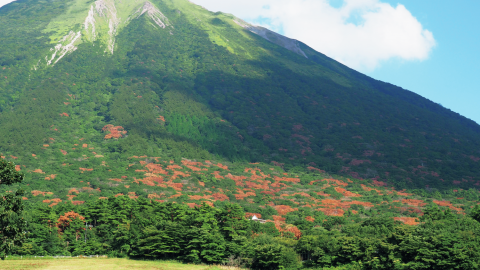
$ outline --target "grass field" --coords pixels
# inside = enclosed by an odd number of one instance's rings
[[[125,259],[111,258],[106,258],[76,259],[48,259],[26,260],[8,260],[0,261],[0,269],[5,270],[35,269],[68,270],[91,270],[114,269],[134,269],[157,270],[215,270],[228,269],[214,266],[181,264],[177,262],[157,261],[141,261]]]

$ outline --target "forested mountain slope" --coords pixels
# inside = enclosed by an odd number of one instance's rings
[[[248,24],[228,14],[210,12],[185,0],[134,0],[128,1],[106,0],[33,1],[20,0],[0,8],[0,152],[3,158],[16,161],[19,170],[27,173],[27,191],[53,192],[58,199],[67,200],[73,189],[98,189],[95,197],[126,193],[135,184],[137,194],[146,197],[164,192],[170,195],[184,191],[179,183],[197,185],[194,172],[206,169],[202,182],[218,181],[224,163],[230,168],[254,168],[251,162],[274,169],[278,176],[308,174],[308,167],[352,178],[374,180],[377,185],[405,188],[425,188],[430,192],[472,188],[480,184],[480,127],[476,123],[411,92],[370,78],[346,67],[300,42]],[[189,168],[191,162],[210,166]],[[243,194],[231,187],[232,197]]]

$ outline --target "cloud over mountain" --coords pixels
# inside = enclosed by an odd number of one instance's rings
[[[192,1],[211,10],[231,13],[248,21],[259,24],[274,30],[283,32],[286,36],[300,40],[317,50],[353,68],[365,71],[373,70],[384,61],[391,59],[397,59],[409,61],[427,59],[436,42],[431,32],[425,29],[406,7],[400,4],[394,7],[378,0],[344,0],[342,5],[338,7],[332,6],[328,0],[246,0],[242,1],[222,0],[194,0]]]

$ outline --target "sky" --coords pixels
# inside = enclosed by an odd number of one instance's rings
[[[219,11],[232,14],[250,23],[263,26],[286,36],[303,42],[318,51],[350,67],[376,79],[388,82],[414,92],[466,117],[480,123],[480,17],[477,12],[480,8],[480,1],[474,0],[455,1],[443,0],[262,0],[190,0],[214,12]],[[13,0],[0,0],[1,7]]]

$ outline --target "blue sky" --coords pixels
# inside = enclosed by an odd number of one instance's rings
[[[305,43],[317,50],[359,71],[379,80],[388,82],[419,94],[480,124],[480,15],[480,1],[472,0],[457,1],[441,0],[276,0],[191,0],[211,10],[231,13],[249,22],[264,26]],[[1,6],[13,0],[0,0]]]
[[[366,74],[376,79],[392,83],[417,93],[433,101],[441,104],[445,107],[475,121],[480,124],[480,1],[473,0],[457,1],[442,0],[438,1],[428,0],[403,0],[399,1],[384,1],[393,4],[400,2],[421,22],[423,26],[431,31],[436,39],[437,45],[432,51],[428,59],[421,61],[405,61],[397,59],[392,59],[384,63],[378,68]]]

